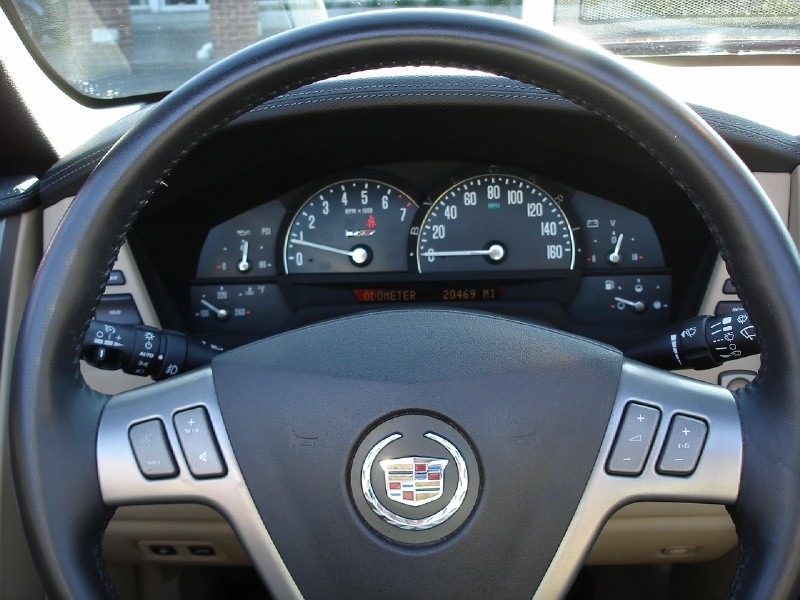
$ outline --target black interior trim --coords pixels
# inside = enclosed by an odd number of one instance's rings
[[[22,213],[32,209],[39,205],[39,183],[33,175],[23,175],[14,177],[4,177],[0,178],[0,218],[4,218]]]
[[[33,173],[40,176],[58,160],[58,155],[40,128],[34,117],[21,97],[16,86],[2,61],[0,61],[0,122],[0,158],[0,176],[16,177],[21,173]]]

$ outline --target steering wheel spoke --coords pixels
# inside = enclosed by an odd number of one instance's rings
[[[551,564],[534,598],[542,599],[562,596],[582,565],[603,525],[616,510],[630,503],[641,501],[664,501],[733,504],[738,496],[742,465],[742,432],[735,399],[728,390],[626,360],[623,366],[620,384],[604,440],[581,501]]]
[[[300,597],[298,590],[288,573],[256,509],[233,452],[216,398],[211,368],[207,367],[179,377],[136,389],[111,398],[102,413],[97,438],[98,473],[103,501],[110,506],[169,503],[200,503],[214,508],[227,519],[262,577],[277,597]]]

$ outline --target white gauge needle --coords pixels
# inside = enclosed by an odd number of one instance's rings
[[[357,246],[351,250],[346,250],[315,243],[300,239],[294,238],[290,240],[290,244],[294,244],[301,245],[350,257],[353,262],[358,265],[365,263],[369,257],[369,252],[364,246]]]
[[[243,240],[241,246],[242,256],[237,266],[237,267],[240,272],[245,273],[250,270],[250,264],[248,260],[248,256],[249,244],[247,240]]]
[[[618,264],[621,262],[621,258],[620,251],[623,240],[623,234],[619,234],[615,247],[612,253],[608,257],[608,261],[613,264]]]
[[[205,299],[201,299],[200,303],[207,308],[213,312],[214,312],[218,320],[223,321],[227,319],[230,314],[228,310],[223,308],[218,308],[213,305]]]
[[[498,261],[505,257],[505,248],[499,244],[493,244],[488,249],[482,250],[468,250],[446,251],[440,251],[428,250],[420,255],[424,257],[448,257],[471,256],[485,256],[494,261]]]
[[[614,300],[622,304],[632,307],[635,312],[643,312],[645,308],[644,302],[638,301],[633,301],[629,300],[619,297],[615,297]]]

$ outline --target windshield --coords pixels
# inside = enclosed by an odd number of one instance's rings
[[[514,17],[538,26],[553,26],[582,34],[616,53],[632,56],[767,54],[800,53],[800,0],[11,0],[17,12],[9,17],[26,35],[29,48],[54,76],[82,95],[96,100],[138,97],[170,91],[212,63],[256,41],[296,27],[350,13],[399,7],[446,7],[481,11]]]

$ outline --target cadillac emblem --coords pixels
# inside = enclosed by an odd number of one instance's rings
[[[396,459],[379,461],[385,475],[386,491],[389,498],[402,504],[413,506],[419,506],[435,501],[441,497],[444,483],[444,470],[449,461],[445,459],[440,459],[416,457],[406,457]]]
[[[441,446],[450,458],[407,456],[383,459],[378,463],[383,473],[382,487],[389,504],[380,501],[372,480],[373,467],[380,453],[393,442],[403,437],[401,433],[394,433],[377,442],[366,455],[361,471],[361,489],[371,509],[388,523],[401,529],[416,531],[427,530],[443,523],[456,513],[465,500],[469,482],[467,466],[462,454],[450,441],[435,433],[429,432],[423,436]],[[431,507],[431,512],[427,515],[418,511],[414,517],[401,514],[403,506],[420,507],[441,499],[445,490],[445,475],[448,468],[452,469],[452,475],[455,479],[455,488],[446,504]],[[448,489],[453,490],[453,482]]]

